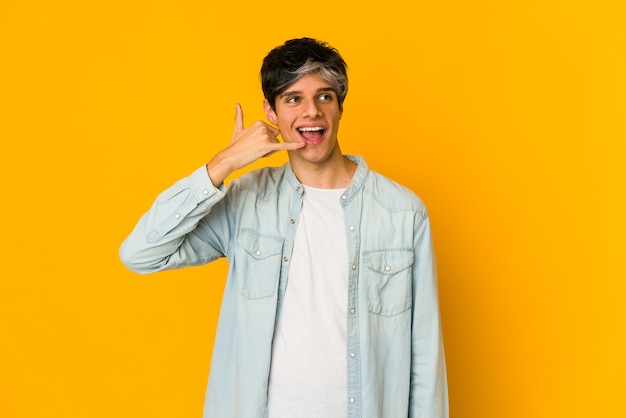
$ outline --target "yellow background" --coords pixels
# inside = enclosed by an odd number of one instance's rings
[[[201,165],[230,140],[235,102],[243,104],[247,124],[262,117],[258,70],[265,52],[289,38],[313,35],[339,48],[350,67],[350,87],[339,137],[344,152],[364,155],[371,167],[412,188],[430,207],[440,271],[440,293],[448,367],[452,418],[555,417],[625,417],[626,333],[625,193],[626,167],[626,6],[622,0],[478,0],[317,2],[160,0],[152,1],[4,0],[0,2],[0,127],[1,151],[0,412],[0,417],[200,417],[226,263],[139,277],[123,268],[116,255],[120,243],[160,191]],[[279,165],[286,156],[278,154],[263,163]]]

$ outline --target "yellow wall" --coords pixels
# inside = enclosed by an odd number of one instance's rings
[[[0,414],[1,418],[34,417],[200,417],[226,263],[149,276],[138,276],[124,269],[117,258],[117,247],[158,192],[202,164],[231,139],[234,102],[242,102],[248,123],[263,117],[257,71],[265,52],[288,38],[313,35],[338,47],[350,65],[351,83],[340,134],[344,152],[363,154],[371,167],[413,188],[430,208],[439,263],[441,301],[453,418],[626,417],[623,377],[626,373],[625,233],[626,127],[626,6],[621,0],[480,0],[313,2],[269,1],[146,1],[13,0],[0,2],[0,139],[2,268],[0,272]],[[283,156],[273,156],[267,163],[280,164]]]

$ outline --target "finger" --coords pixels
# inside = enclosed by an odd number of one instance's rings
[[[271,145],[270,148],[273,152],[284,150],[289,151],[289,150],[293,150],[301,148],[305,146],[305,142],[301,141],[303,142],[278,142]]]
[[[258,120],[260,121],[255,122],[254,125],[263,126],[267,131],[267,132],[276,137],[280,134],[280,132],[278,128],[274,125],[264,121]]]
[[[272,146],[270,151],[263,155],[264,158],[272,155],[280,151],[285,151],[294,150],[302,147],[306,144],[304,142],[298,143],[291,143],[279,142]]]
[[[276,137],[280,134],[280,130],[277,128],[271,125],[266,124],[268,128],[270,133],[275,137]]]
[[[259,130],[268,134],[274,137],[279,137],[277,136],[281,133],[280,132],[278,128],[263,121],[256,121],[255,123],[251,125],[248,129],[258,128]]]
[[[240,104],[238,103],[234,106],[236,107],[235,118],[234,129],[234,133],[241,132],[244,128],[244,123],[243,112]]]

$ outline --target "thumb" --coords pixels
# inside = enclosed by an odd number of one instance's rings
[[[243,111],[241,106],[238,102],[235,106],[236,108],[234,126],[234,132],[235,134],[243,130],[244,128],[244,122]]]

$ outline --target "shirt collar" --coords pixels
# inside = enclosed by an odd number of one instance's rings
[[[357,164],[357,168],[347,189],[342,197],[342,204],[345,204],[351,201],[359,192],[362,188],[369,173],[369,169],[363,157],[359,156],[346,155],[345,158]],[[286,177],[290,186],[300,197],[304,191],[304,187],[299,181],[293,172],[289,163],[286,163]]]

